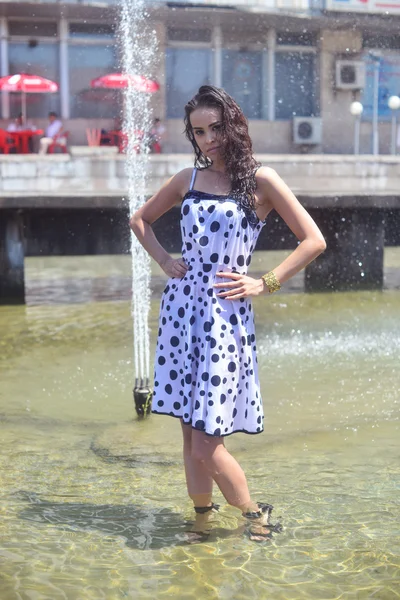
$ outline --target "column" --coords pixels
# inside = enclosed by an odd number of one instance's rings
[[[7,20],[4,16],[0,20],[0,61],[1,59],[0,68],[0,75],[1,77],[9,75],[8,52],[8,27]],[[1,98],[1,106],[2,110],[1,113],[3,118],[7,120],[10,116],[9,99],[8,93],[3,92],[0,94]]]
[[[354,92],[349,90],[337,90],[334,85],[335,65],[338,58],[346,58],[346,54],[350,59],[362,51],[362,34],[360,30],[355,31],[349,28],[336,31],[330,30],[322,30],[320,34],[319,47],[320,103],[320,109],[323,120],[323,151],[332,154],[353,153],[354,119],[350,112],[351,101],[358,99]]]
[[[214,59],[214,85],[218,87],[222,87],[222,34],[221,27],[218,25],[213,28],[213,36],[212,43],[213,41]]]
[[[267,34],[267,45],[268,53],[267,58],[268,64],[267,68],[268,78],[268,83],[267,87],[268,93],[268,121],[275,121],[275,58],[276,36],[276,30],[270,29]]]
[[[70,115],[69,80],[68,57],[68,21],[62,17],[59,22],[60,53],[59,55],[60,65],[60,92],[61,114],[62,119],[69,119]]]
[[[24,248],[23,217],[21,213],[16,211],[8,211],[2,210],[0,222],[0,304],[23,304],[25,300],[24,275]]]

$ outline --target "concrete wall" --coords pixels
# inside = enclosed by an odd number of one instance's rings
[[[167,133],[164,145],[165,153],[185,153],[191,150],[182,133],[183,119],[166,119],[166,85],[165,52],[168,45],[167,37],[168,27],[183,29],[202,28],[221,33],[223,47],[240,47],[261,50],[269,48],[268,56],[272,56],[273,32],[299,33],[305,31],[315,35],[317,60],[316,77],[322,123],[322,143],[317,145],[297,145],[293,143],[292,120],[251,120],[249,124],[255,151],[259,153],[320,154],[347,154],[353,152],[354,120],[349,111],[351,102],[359,98],[359,92],[336,90],[334,84],[334,68],[337,59],[357,59],[361,57],[364,33],[373,32],[382,35],[398,35],[400,24],[399,17],[384,18],[373,15],[349,15],[337,13],[305,12],[300,15],[294,9],[302,4],[304,0],[293,0],[292,4],[285,2],[281,12],[274,10],[274,2],[259,1],[260,11],[243,10],[234,8],[238,3],[233,0],[230,4],[233,8],[229,10],[196,5],[190,8],[153,4],[149,7],[151,24],[156,31],[158,46],[154,75],[161,87],[149,100],[153,115],[166,121]],[[69,119],[64,121],[65,128],[70,131],[71,145],[87,145],[86,128],[113,129],[113,119]],[[84,13],[90,21],[98,23],[109,23],[112,15],[116,16],[117,4],[105,10],[103,5],[94,2],[73,2],[81,6],[70,6],[64,17],[74,19]],[[0,0],[0,6],[6,15],[13,17],[26,15],[31,3],[6,2]],[[361,128],[360,154],[370,154],[372,150],[371,122],[362,122]],[[380,140],[380,154],[388,153],[390,149],[391,129],[389,122],[381,122],[379,126]],[[62,3],[45,4],[38,2],[42,9],[36,16],[41,19],[45,15],[58,20],[63,10]],[[47,119],[37,119],[34,124],[39,128],[46,128]],[[0,128],[7,127],[9,120],[0,120]],[[266,77],[270,90],[265,95],[269,94],[273,86],[271,78]],[[191,42],[177,42],[182,46],[191,47]],[[302,46],[293,46],[291,50],[298,51]],[[247,5],[246,1],[242,0],[239,5]]]
[[[36,155],[0,155],[0,208],[15,208],[27,206],[35,208],[65,207],[112,207],[123,206],[127,190],[127,182],[125,174],[125,156],[116,154],[105,154],[113,150],[108,148],[90,149],[76,148],[77,155],[51,155],[40,157]],[[400,207],[400,157],[360,157],[336,155],[257,155],[261,163],[275,168],[293,191],[300,196],[308,198],[307,205],[316,207],[361,205],[365,206]],[[167,178],[184,168],[192,166],[194,158],[187,154],[149,155],[150,167],[147,190],[148,195],[155,193]]]
[[[320,108],[320,115],[322,119],[322,143],[317,145],[298,145],[293,142],[293,126],[291,120],[250,120],[249,127],[256,153],[324,154],[351,154],[354,150],[354,118],[350,113],[350,104],[355,100],[360,100],[360,92],[335,89],[335,63],[337,59],[360,60],[363,52],[362,44],[365,21],[357,22],[357,15],[352,18],[352,24],[340,25],[340,19],[336,20],[308,17],[302,18],[301,27],[304,31],[312,31],[316,34],[317,44],[317,78]],[[262,21],[262,15],[248,14],[246,18],[246,26],[236,32],[234,41],[244,47],[257,44],[260,50],[267,45],[268,27],[273,26],[276,31],[299,31],[300,24],[292,20],[291,27],[287,27],[287,21],[284,16],[275,15],[273,19]],[[164,151],[180,153],[190,151],[188,143],[182,134],[183,128],[183,105],[182,107],[182,119],[170,119],[166,121],[167,133]],[[177,27],[192,27],[193,23],[178,22],[181,17],[179,11],[173,24],[167,20],[157,23],[160,53],[158,71],[165,82],[165,66],[166,32],[168,24]],[[372,126],[370,121],[361,122],[360,141],[360,154],[372,154]],[[391,135],[391,124],[382,120],[379,124],[379,153],[384,154],[390,153]],[[222,38],[228,43],[233,42],[230,30],[231,24],[228,16],[219,15],[216,19],[222,30]],[[399,25],[397,20],[386,21],[387,33],[397,34]],[[159,116],[165,115],[162,104],[164,98],[160,104]],[[202,25],[210,27],[210,22]]]

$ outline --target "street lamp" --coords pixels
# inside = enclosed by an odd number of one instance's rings
[[[396,154],[396,131],[397,111],[400,107],[400,97],[395,95],[388,98],[388,105],[392,112],[391,131],[391,154],[394,155]]]
[[[368,55],[373,62],[374,70],[373,95],[373,104],[372,127],[372,155],[379,155],[379,137],[378,126],[379,104],[379,75],[381,60],[381,52],[379,51],[373,52],[369,51]]]
[[[360,129],[361,115],[363,111],[363,104],[357,101],[353,101],[350,106],[350,113],[355,117],[354,134],[354,154],[359,154],[360,140]]]

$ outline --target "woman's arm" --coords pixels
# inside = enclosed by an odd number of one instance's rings
[[[326,243],[319,228],[286,184],[274,170],[263,166],[257,173],[257,181],[263,198],[270,209],[274,208],[300,242],[297,248],[279,265],[273,270],[280,283],[283,283],[304,268],[326,249]]]
[[[260,210],[265,218],[271,210],[275,209],[298,239],[300,243],[296,249],[278,266],[273,270],[279,282],[283,283],[305,267],[326,249],[326,244],[321,232],[316,224],[294,195],[290,189],[272,168],[262,167],[257,172],[257,194],[260,199]],[[216,294],[221,297],[233,300],[260,294],[266,289],[263,279],[255,279],[246,275],[220,272],[217,276],[230,279],[229,283],[214,284],[215,288],[223,288],[227,291]]]
[[[183,277],[188,269],[183,259],[174,260],[161,245],[158,241],[152,229],[151,224],[175,205],[180,202],[189,186],[189,182],[192,169],[184,169],[166,182],[156,194],[152,197],[135,213],[130,217],[130,227],[144,248],[161,267],[168,276],[173,277]]]

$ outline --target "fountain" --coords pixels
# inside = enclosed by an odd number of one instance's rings
[[[280,537],[258,545],[245,538],[235,510],[223,502],[207,542],[187,545],[185,534],[192,509],[186,495],[179,420],[164,416],[132,423],[132,408],[126,401],[127,383],[132,375],[131,333],[126,326],[130,308],[118,292],[108,289],[110,272],[125,280],[125,256],[28,256],[26,262],[27,306],[0,306],[0,410],[2,441],[0,448],[2,537],[0,599],[29,598],[210,598],[254,597],[293,600],[312,598],[397,598],[400,567],[398,511],[399,392],[400,319],[400,255],[394,208],[384,228],[393,242],[384,249],[384,290],[304,294],[303,274],[288,282],[280,295],[255,297],[253,304],[257,333],[259,373],[266,415],[264,435],[230,437],[227,444],[247,472],[250,485],[259,499],[270,498],[283,518],[284,530]],[[149,326],[155,329],[160,293],[149,294],[149,260],[136,239],[132,239],[135,396],[138,413],[147,414],[149,405]],[[124,0],[123,24],[126,71],[148,73],[130,45],[130,39],[141,43],[143,27],[139,0]],[[6,269],[17,268],[22,276],[21,219],[0,213],[0,263],[2,248],[8,249]],[[127,160],[131,212],[145,200],[144,183],[148,158],[144,145],[139,155],[129,146]],[[149,122],[148,97],[128,89],[126,101],[126,130],[146,128]],[[369,251],[357,219],[342,221],[336,216],[337,231],[349,249],[350,233],[363,254]],[[271,269],[285,258],[289,249],[270,250],[264,247],[255,254],[252,269],[255,274]],[[373,162],[363,181],[379,181]],[[324,182],[333,189],[340,178],[328,173]],[[357,251],[354,272],[364,267]],[[287,171],[294,170],[293,158],[285,158]],[[147,47],[155,46],[146,31]],[[375,260],[378,251],[368,245]]]
[[[134,358],[135,380],[133,392],[136,411],[140,418],[149,414],[152,394],[149,384],[150,346],[148,320],[150,305],[150,257],[131,232],[132,272],[132,311],[134,338]],[[148,95],[134,88],[132,82],[125,91],[124,102],[124,130],[129,133],[126,154],[126,168],[128,184],[129,213],[133,214],[145,201],[145,194],[149,147],[146,134],[151,128],[151,112]],[[141,75],[148,76],[152,68],[157,47],[156,32],[149,29],[146,25],[147,13],[145,9],[145,0],[122,0],[121,20],[119,33],[122,45],[122,62],[123,72],[129,75]]]

